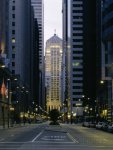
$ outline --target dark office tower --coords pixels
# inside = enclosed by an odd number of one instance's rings
[[[44,16],[43,12],[44,14],[43,10],[44,12],[43,8],[43,4],[44,6],[43,1],[44,0],[31,0],[31,3],[34,9],[34,16],[37,20],[39,28],[40,36],[39,34],[40,42],[39,43],[40,47],[39,51],[40,63],[40,69],[44,68],[43,67],[43,63],[44,51],[43,45],[44,47],[44,23],[43,18],[44,20],[43,14]]]
[[[9,17],[8,40],[8,55],[10,62],[9,64],[10,70],[12,73],[12,75],[15,75],[19,77],[21,86],[23,85],[24,90],[26,86],[29,90],[30,93],[31,91],[31,60],[32,59],[31,54],[32,50],[31,43],[32,42],[31,35],[31,27],[32,29],[31,22],[31,4],[30,0],[10,0],[9,3]],[[29,95],[32,97],[32,95],[30,94]]]
[[[101,118],[100,117],[101,112],[102,113],[104,108],[104,104],[107,99],[107,89],[106,84],[107,86],[107,81],[104,80],[106,80],[105,77],[103,65],[105,63],[103,63],[104,61],[103,60],[104,56],[102,50],[103,52],[102,36],[102,13],[103,1],[101,0],[97,0],[96,3],[96,28],[97,26],[96,31],[96,99],[95,103],[96,109],[95,108],[96,112],[96,116],[98,116],[97,119]]]
[[[40,70],[39,85],[40,85],[39,92],[40,93],[39,98],[39,106],[40,104],[43,108],[44,106],[44,102],[45,104],[44,99],[45,101],[44,94],[45,96],[44,92],[44,88],[45,90],[44,85],[44,5],[43,7],[44,3],[43,0],[31,0],[31,3],[34,9],[34,17],[37,19],[39,31],[39,66]]]
[[[90,99],[89,107],[91,112],[92,113],[95,108],[93,109],[94,104],[96,97],[96,1],[92,0],[64,0],[63,3],[63,32],[64,30],[63,36],[64,48],[65,52],[66,64],[66,88],[67,86],[66,93],[66,98],[65,100],[68,106],[68,112],[71,113],[76,113],[77,116],[82,116],[83,112],[82,103],[84,104],[84,100],[88,100]]]
[[[31,70],[31,79],[32,87],[31,85],[32,89],[31,89],[32,91],[32,102],[36,102],[34,103],[39,106],[39,100],[38,102],[39,98],[39,81],[40,83],[39,78],[39,30],[37,20],[36,18],[32,17],[33,28],[31,29],[33,29],[32,34],[33,32],[32,37],[33,40],[32,45],[33,49],[31,53],[32,53]]]
[[[62,2],[62,6],[63,22],[63,49],[62,54],[63,52],[62,59],[63,57],[62,62],[62,104],[64,104],[64,106],[68,108],[68,113],[70,110],[70,88],[69,79],[70,75],[69,64],[70,55],[69,54],[70,50],[69,52],[69,45],[68,47],[69,39],[68,34],[70,30],[70,21],[68,21],[70,17],[69,18],[68,14],[70,3],[68,0],[63,0]],[[68,5],[69,3],[69,7]]]
[[[89,103],[89,107],[93,109],[90,110],[95,111],[95,107],[96,93],[96,60],[96,27],[96,1],[90,0],[86,0],[82,2],[84,3],[83,13],[84,14],[83,16],[83,73],[84,77],[83,78],[83,85],[84,83],[83,89],[84,95],[90,98]]]
[[[97,0],[96,3],[96,27],[97,25],[96,32],[96,63],[97,61],[96,65],[97,63],[96,70],[96,78],[97,76],[96,83],[96,88],[97,86],[96,92],[97,90],[96,94],[97,92],[97,97],[98,97],[100,86],[101,88],[100,82],[102,79],[102,67],[101,69],[102,63],[101,65],[102,58],[101,60],[102,50],[101,52],[102,48],[102,2],[101,0]]]
[[[102,33],[103,41],[102,58],[102,66],[103,70],[102,74],[104,81],[105,79],[107,83],[108,82],[107,90],[108,92],[108,97],[106,98],[107,100],[107,104],[105,103],[104,107],[107,112],[107,116],[104,116],[110,121],[112,121],[113,117],[113,89],[112,91],[113,87],[113,14],[112,16],[113,12],[113,1],[111,0],[103,0],[102,9],[103,10],[102,13],[103,35]]]

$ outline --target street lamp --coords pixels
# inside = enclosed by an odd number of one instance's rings
[[[12,81],[17,81],[18,79],[14,77],[15,78],[11,77],[7,79],[8,87],[8,129],[10,125],[10,106],[12,102],[11,100],[12,98],[11,99],[12,95],[12,90],[11,92],[12,88]],[[12,121],[11,120],[11,122],[12,122]]]
[[[10,120],[9,122],[10,114],[10,105],[9,107],[10,103],[10,89],[11,91],[10,87],[11,89],[10,85],[11,87],[10,82],[10,78],[7,79],[8,83],[8,127],[9,129]]]

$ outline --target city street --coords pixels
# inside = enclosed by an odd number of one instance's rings
[[[83,127],[80,125],[69,125],[71,124],[66,125],[62,124],[61,126],[49,126],[48,124],[44,123],[45,124],[24,125],[26,126],[12,128],[10,129],[0,130],[0,150],[84,150],[113,150],[113,134],[94,129],[95,128],[89,128]]]

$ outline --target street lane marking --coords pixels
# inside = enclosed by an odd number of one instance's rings
[[[18,144],[18,143],[22,144],[26,143],[30,143],[32,141],[24,142],[10,142],[4,141],[6,142],[0,142],[1,143],[5,144],[3,143],[7,144],[11,143],[12,144]]]
[[[74,139],[74,138],[71,134],[67,133],[67,136],[75,143],[80,143],[78,141]]]
[[[40,132],[32,141],[33,143],[44,131],[44,130]]]
[[[51,141],[63,141],[65,139],[50,139],[42,138],[42,140]]]
[[[64,141],[66,142],[60,141],[54,141],[54,143],[64,144],[68,143],[66,144],[73,144],[73,141],[71,142]],[[38,144],[43,143],[52,143],[53,145],[53,142],[51,141],[38,141],[34,143],[40,143]],[[47,146],[46,144],[45,146]]]
[[[52,141],[50,140],[57,141],[62,141],[67,137],[65,136],[60,136],[54,135],[56,136],[45,136],[40,139],[45,140],[49,140]]]

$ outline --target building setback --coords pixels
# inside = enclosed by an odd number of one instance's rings
[[[62,41],[55,33],[54,36],[52,36],[49,40],[48,39],[46,43],[45,56],[45,75],[46,97],[46,101],[47,111],[49,111],[53,109],[57,109],[60,110],[61,106],[61,69],[62,53]]]

